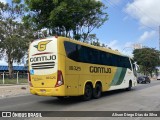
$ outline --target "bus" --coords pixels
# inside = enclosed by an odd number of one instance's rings
[[[64,37],[47,37],[49,38],[35,40],[30,44],[29,49],[29,77],[28,82],[29,80],[30,90],[31,94],[42,96],[54,96],[62,99],[66,97],[77,96],[81,96],[85,100],[89,100],[93,98],[99,98],[102,92],[113,90],[121,89],[125,89],[129,90],[137,85],[135,65],[133,60],[117,51],[105,48],[99,47],[84,43]]]

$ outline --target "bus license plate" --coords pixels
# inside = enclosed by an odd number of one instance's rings
[[[47,91],[44,89],[39,90],[44,93]]]

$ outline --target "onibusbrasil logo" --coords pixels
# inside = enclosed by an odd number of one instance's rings
[[[47,40],[49,41],[42,41],[38,43],[38,45],[33,46],[36,48],[37,48],[38,51],[42,51],[46,50],[46,45],[52,40]]]

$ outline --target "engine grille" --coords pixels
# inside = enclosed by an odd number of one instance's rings
[[[49,69],[54,68],[55,64],[55,62],[42,62],[40,63],[32,63],[31,65],[33,70],[34,69]]]

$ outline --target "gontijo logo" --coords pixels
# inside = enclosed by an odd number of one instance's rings
[[[33,46],[36,48],[37,48],[38,51],[42,51],[46,50],[46,45],[52,40],[47,40],[49,41],[43,41],[38,43],[38,45]]]

